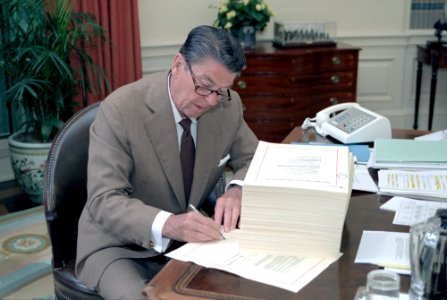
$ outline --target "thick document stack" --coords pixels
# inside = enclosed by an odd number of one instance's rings
[[[354,164],[352,155],[347,147],[343,146],[295,145],[260,142],[245,179],[244,183],[242,199],[240,247],[240,252],[259,253],[271,253],[287,255],[338,259],[340,255],[340,246],[343,226],[346,215],[351,193]]]

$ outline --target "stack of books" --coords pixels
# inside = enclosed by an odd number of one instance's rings
[[[245,179],[243,188],[239,246],[241,252],[270,253],[310,257],[332,258],[337,259],[340,255],[340,246],[343,226],[346,215],[351,193],[354,168],[354,159],[347,146],[328,146],[297,144],[281,144],[260,142]]]

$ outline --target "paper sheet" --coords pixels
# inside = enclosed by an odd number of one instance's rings
[[[167,254],[168,257],[183,261],[189,261],[205,267],[218,269],[233,273],[242,277],[274,286],[295,292],[299,291],[303,287],[329,266],[332,262],[336,261],[339,257],[331,259],[327,258],[309,258],[294,256],[290,256],[266,254],[253,254],[241,253],[239,249],[237,237],[239,230],[236,230],[228,234],[225,234],[226,240],[203,243],[189,243]]]
[[[447,130],[440,130],[442,131],[438,131],[424,135],[414,138],[415,140],[432,141],[443,141],[447,140]]]
[[[336,185],[337,175],[334,171],[337,170],[337,164],[339,159],[337,149],[331,147],[315,148],[309,146],[309,151],[301,156],[296,155],[297,151],[293,148],[285,150],[275,145],[267,145],[262,162],[257,170],[256,179],[263,182],[280,182],[284,181],[289,182],[303,181],[333,186]],[[306,146],[303,150],[307,150]]]
[[[396,212],[393,220],[393,224],[411,226],[417,223],[424,222],[430,217],[434,216],[437,209],[443,208],[447,208],[447,203],[442,202],[419,200],[401,197],[394,197],[386,203],[388,207],[394,207]]]
[[[416,197],[424,197],[436,199],[447,199],[447,171],[432,170],[428,171],[414,171],[392,170],[379,170],[378,175],[379,182],[378,186],[381,193],[385,194],[404,195]]]
[[[352,155],[347,147],[343,146],[296,145],[272,143],[260,141],[244,181],[244,186],[268,187],[302,188],[333,192],[334,191],[340,192],[351,187],[351,170],[353,159]]]
[[[370,175],[368,169],[366,165],[362,165],[356,164],[353,179],[353,184],[352,189],[357,190],[370,192],[374,192],[374,193],[378,192],[378,188],[376,184]]]
[[[354,263],[368,263],[388,268],[392,268],[396,271],[407,274],[410,269],[409,248],[409,233],[378,231],[363,231],[363,233]]]
[[[398,197],[400,196],[397,196],[393,197],[386,202],[380,206],[380,209],[388,211],[396,212],[399,209],[400,205],[402,199],[408,199],[410,198]]]

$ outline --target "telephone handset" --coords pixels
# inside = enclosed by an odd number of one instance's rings
[[[353,102],[349,102],[331,106],[318,112],[314,118],[306,118],[302,125],[303,130],[313,126],[317,133],[323,136],[330,136],[345,144],[372,142],[378,138],[391,138],[391,126],[388,119],[361,106],[357,103]]]

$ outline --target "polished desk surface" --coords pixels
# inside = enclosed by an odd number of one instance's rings
[[[343,254],[339,260],[335,262],[296,294],[292,292],[243,278],[233,274],[218,270],[205,268],[192,263],[172,260],[161,271],[144,289],[149,299],[253,299],[337,299],[342,300],[353,299],[358,287],[365,285],[367,272],[378,267],[368,264],[354,264],[356,254],[363,230],[408,232],[410,227],[391,224],[395,213],[379,210],[379,206],[386,202],[389,198],[370,193],[353,191],[349,206],[343,231],[341,250]],[[284,139],[284,143],[300,141],[311,141],[328,142],[328,140],[316,135],[313,129],[305,130],[296,128]],[[427,133],[426,131],[404,130],[393,130],[393,138],[413,138]],[[409,286],[409,276],[401,275],[401,291],[407,293]]]

